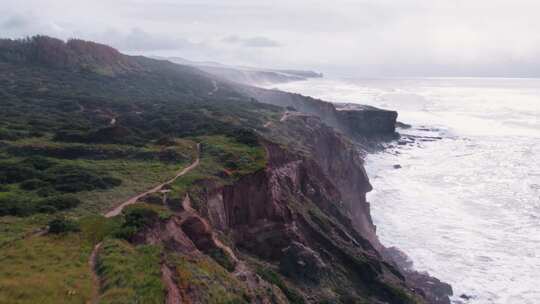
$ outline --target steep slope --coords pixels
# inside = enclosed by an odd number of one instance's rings
[[[342,123],[342,113],[331,104],[296,95],[259,89],[224,81],[193,68],[146,58],[123,55],[106,46],[77,40],[66,42],[47,37],[37,37],[21,41],[0,40],[0,228],[5,232],[0,239],[0,302],[13,303],[78,303],[90,301],[108,303],[448,303],[448,287],[427,276],[401,270],[377,239],[365,195],[371,189],[358,148],[341,133],[362,136],[392,133],[396,116],[391,112],[360,108]],[[133,196],[139,198],[114,217],[100,216]],[[167,185],[142,197],[136,195],[171,180]],[[296,107],[287,111],[275,105]],[[185,174],[173,179],[183,167]]]

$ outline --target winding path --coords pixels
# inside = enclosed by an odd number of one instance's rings
[[[158,185],[151,189],[130,198],[108,212],[103,215],[107,218],[110,218],[119,215],[125,207],[134,204],[141,198],[149,194],[157,192],[161,190],[164,186],[172,183],[178,178],[188,173],[199,165],[200,161],[200,144],[197,144],[197,157],[195,161],[189,166],[183,169],[179,172],[171,179],[163,183]],[[92,272],[92,279],[94,283],[94,290],[92,296],[92,300],[88,303],[93,304],[97,304],[99,301],[99,290],[100,282],[99,277],[96,272],[97,256],[101,247],[102,243],[100,242],[94,246],[88,262],[90,268]]]
[[[89,264],[92,274],[92,279],[94,287],[93,290],[92,295],[92,299],[89,304],[97,304],[99,303],[100,291],[100,281],[99,276],[98,276],[96,271],[97,261],[97,255],[101,247],[102,243],[101,242],[97,244],[94,247],[89,259]]]
[[[134,204],[141,198],[149,194],[155,193],[160,191],[164,186],[173,183],[177,179],[182,176],[188,173],[199,165],[200,159],[199,153],[200,149],[200,144],[197,144],[197,157],[195,161],[189,166],[185,168],[179,172],[171,179],[163,183],[158,185],[151,189],[145,192],[136,195],[130,198],[108,212],[103,215],[107,218],[110,218],[119,215],[125,207]]]

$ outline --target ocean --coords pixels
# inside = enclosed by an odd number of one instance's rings
[[[411,128],[397,130],[403,135],[414,139],[403,145],[396,144],[384,151],[368,155],[365,165],[375,190],[368,195],[377,232],[383,244],[400,248],[410,256],[416,270],[425,271],[452,285],[454,289],[453,303],[484,304],[540,304],[540,79],[472,78],[359,79],[345,78],[341,79],[317,79],[274,86],[282,90],[308,95],[330,101],[366,104],[399,112],[399,121],[410,124]]]

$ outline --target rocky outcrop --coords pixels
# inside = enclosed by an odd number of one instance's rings
[[[354,138],[369,138],[394,135],[397,116],[398,112],[380,109],[373,107],[354,104],[336,104],[302,95],[275,90],[270,90],[253,87],[240,86],[240,89],[246,94],[261,102],[280,106],[292,111],[296,111],[313,115],[319,117],[326,124],[333,127],[341,132]]]
[[[274,267],[307,302],[333,301],[347,303],[356,299],[367,299],[374,303],[422,303],[446,303],[447,295],[444,291],[436,292],[430,289],[427,282],[435,282],[421,273],[414,277],[383,255],[385,249],[378,240],[365,195],[371,188],[360,154],[354,145],[316,117],[298,114],[290,116],[274,128],[275,133],[268,135],[269,139],[286,137],[296,144],[294,148],[284,143],[278,144],[272,141],[264,141],[269,163],[265,169],[243,177],[231,185],[220,186],[209,183],[202,199],[206,203],[200,214],[208,218],[210,226],[221,234],[228,235],[235,250],[251,261]],[[257,267],[252,264],[242,264],[247,267]]]
[[[223,185],[210,180],[197,182],[205,191],[197,191],[197,211],[190,206],[189,191],[183,203],[169,219],[155,222],[153,226],[138,233],[134,238],[135,243],[160,244],[170,251],[194,258],[209,257],[230,272],[229,276],[245,285],[255,303],[271,303],[281,291],[291,303],[318,303],[324,301],[339,303],[353,303],[358,300],[373,303],[426,303],[447,304],[451,288],[426,274],[415,272],[399,263],[400,259],[379,243],[365,196],[372,188],[363,166],[362,156],[355,145],[315,116],[293,114],[282,121],[261,141],[267,152],[267,167],[239,178],[232,184]],[[173,266],[166,265],[163,279],[169,287],[174,278],[166,275]],[[275,292],[260,295],[261,288]],[[179,292],[172,288],[171,293],[174,297]],[[169,205],[179,199],[169,198]],[[192,291],[191,297],[195,297],[198,292]],[[291,142],[279,141],[286,137]]]
[[[324,275],[327,270],[325,264],[318,253],[310,248],[298,242],[293,242],[292,244],[283,250],[282,256],[280,259],[279,266],[281,273],[298,281],[315,284],[319,284]]]
[[[350,133],[356,137],[359,136],[365,136],[369,137],[385,135],[392,135],[395,131],[398,114],[396,111],[392,111],[384,110],[369,106],[353,104],[336,104],[337,112],[340,121],[348,127]]]

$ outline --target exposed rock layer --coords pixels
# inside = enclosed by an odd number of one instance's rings
[[[231,185],[219,186],[208,183],[206,192],[202,199],[206,203],[200,213],[205,220],[198,216],[186,218],[176,223],[173,219],[166,224],[169,228],[158,233],[147,233],[145,242],[154,243],[159,234],[161,241],[176,250],[207,253],[217,246],[211,235],[217,233],[229,236],[233,251],[241,257],[234,268],[243,267],[243,278],[251,277],[252,287],[269,284],[256,275],[255,264],[245,262],[242,257],[273,265],[287,280],[292,288],[298,291],[306,301],[316,303],[323,300],[347,303],[362,299],[375,303],[412,303],[416,302],[437,303],[448,303],[448,288],[437,280],[416,272],[401,270],[378,241],[365,196],[371,187],[363,166],[363,161],[354,145],[315,117],[303,115],[292,115],[275,128],[275,133],[284,132],[300,146],[311,152],[305,155],[301,149],[286,148],[271,142],[264,142],[268,157],[267,169],[243,177]],[[232,273],[238,277],[239,270]]]

